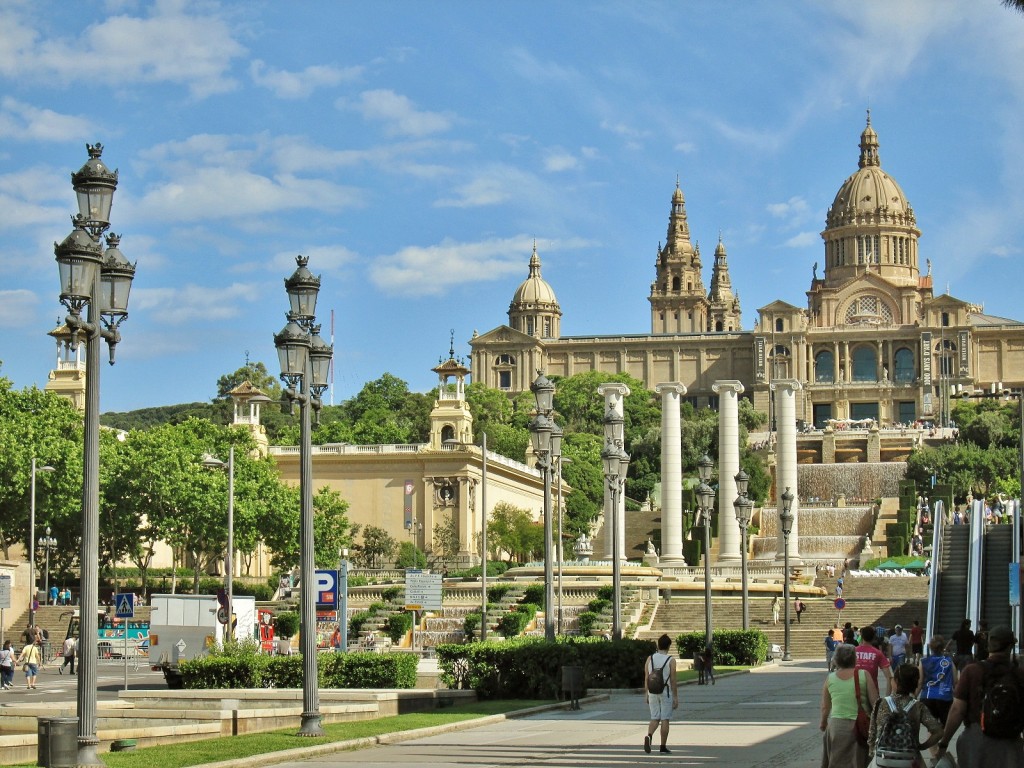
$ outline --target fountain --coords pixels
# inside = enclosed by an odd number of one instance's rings
[[[819,500],[830,502],[842,496],[849,500],[869,502],[879,498],[898,496],[898,484],[905,476],[907,466],[905,462],[882,462],[862,463],[823,464],[801,464],[798,469],[798,494],[803,503]],[[803,534],[803,517],[801,517],[800,530]]]

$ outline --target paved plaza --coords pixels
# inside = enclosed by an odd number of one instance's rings
[[[572,768],[640,764],[703,765],[717,764],[746,768],[809,768],[821,765],[821,736],[818,726],[821,689],[825,673],[823,663],[810,661],[773,665],[751,673],[723,677],[713,686],[686,685],[680,688],[680,707],[669,738],[670,755],[643,753],[642,746],[648,715],[640,693],[616,693],[597,701],[585,702],[580,711],[556,710],[485,725],[278,764],[284,768],[302,768],[354,764],[370,768],[388,768],[399,765],[445,768],[485,768],[491,766],[536,766]],[[247,764],[272,765],[274,760],[268,755]]]

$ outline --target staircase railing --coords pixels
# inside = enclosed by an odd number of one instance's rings
[[[983,577],[985,564],[983,542],[985,521],[984,516],[985,499],[976,499],[972,502],[969,522],[970,530],[969,538],[967,584],[967,607],[966,618],[970,619],[973,627],[977,628],[981,619],[982,605]]]
[[[934,501],[933,520],[933,538],[931,550],[931,572],[929,576],[928,605],[925,630],[925,638],[932,638],[937,630],[938,597],[940,581],[940,572],[943,554],[943,530],[946,524],[944,502],[940,499]]]

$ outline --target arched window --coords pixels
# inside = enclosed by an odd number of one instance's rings
[[[719,332],[723,331],[723,325],[722,321],[717,321],[715,326],[715,330]]]
[[[915,377],[915,371],[914,356],[912,350],[905,347],[897,350],[894,355],[894,362],[895,366],[894,375],[895,382],[912,382]]]
[[[441,432],[441,439],[442,443],[452,440],[456,439],[455,431],[453,426],[447,424],[442,427]]]
[[[860,382],[877,381],[876,349],[869,345],[861,345],[853,350],[852,359],[853,366],[852,377],[853,381]]]
[[[514,357],[509,354],[502,354],[497,357],[496,361],[496,365],[505,366],[514,366],[516,362]]]
[[[677,276],[672,278],[672,290],[675,292],[679,291],[680,287],[680,278]]]
[[[834,382],[834,376],[835,372],[834,363],[834,356],[832,352],[827,350],[819,352],[815,356],[815,382],[830,383]]]
[[[775,332],[784,332],[784,320],[778,317],[775,321]]]

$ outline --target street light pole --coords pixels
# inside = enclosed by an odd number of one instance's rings
[[[234,524],[234,445],[230,445],[229,450],[229,456],[227,464],[210,454],[205,455],[202,462],[204,467],[215,468],[227,468],[228,472],[227,532],[225,567],[225,587],[226,599],[225,608],[228,618],[226,635],[229,640],[234,640],[233,587],[233,574]]]
[[[483,431],[481,444],[482,458],[481,483],[481,541],[482,557],[481,580],[481,621],[480,630],[481,642],[486,642],[488,625],[487,610],[488,599],[487,594],[488,563],[487,516],[487,434]]]
[[[563,517],[562,494],[562,469],[564,464],[572,462],[568,457],[559,456],[557,463],[557,541],[556,553],[557,565],[557,580],[558,584],[557,607],[558,612],[557,631],[559,635],[563,634],[563,589],[562,582],[563,574],[562,570],[563,564],[563,531],[562,527]]]
[[[38,472],[55,472],[55,468],[49,465],[37,466],[37,458],[32,456],[31,463],[30,508],[30,528],[28,542],[30,565],[29,624],[34,627],[35,623],[35,606],[37,598],[37,591],[35,557],[35,543],[36,489],[36,478]]]
[[[537,408],[537,412],[528,427],[532,436],[534,452],[543,475],[544,489],[543,505],[544,527],[544,575],[545,597],[544,613],[545,625],[545,640],[555,641],[555,624],[553,618],[554,591],[553,586],[554,574],[552,548],[553,531],[551,490],[552,468],[560,452],[562,430],[552,420],[555,386],[539,371],[538,377],[531,385],[531,390],[535,395]]]
[[[745,631],[749,629],[749,607],[747,550],[748,544],[748,528],[751,516],[752,502],[747,496],[749,477],[745,471],[741,469],[734,477],[736,485],[738,496],[734,501],[735,516],[740,530],[741,542],[742,619],[742,629]]]
[[[334,349],[319,336],[320,326],[315,324],[315,308],[321,280],[307,269],[308,258],[300,255],[296,257],[297,269],[285,282],[291,310],[287,313],[288,324],[274,338],[281,367],[281,378],[287,386],[283,396],[289,409],[297,401],[300,407],[300,488],[301,650],[303,658],[303,709],[298,736],[323,737],[319,707],[315,579],[315,558],[313,516],[311,410],[319,411],[321,405],[320,396],[329,384],[329,373]]]
[[[781,497],[783,508],[779,511],[780,523],[784,541],[784,572],[783,577],[784,621],[784,648],[782,661],[792,661],[791,655],[790,598],[789,556],[788,539],[792,529],[793,515],[791,509],[794,497],[788,486]]]
[[[135,268],[118,249],[120,237],[112,233],[106,236],[107,250],[102,249],[101,237],[110,225],[109,216],[117,183],[117,171],[111,171],[101,160],[103,145],[87,145],[89,160],[71,177],[80,212],[73,219],[74,229],[54,250],[60,278],[60,300],[69,311],[65,323],[71,332],[71,347],[75,348],[84,334],[86,342],[86,362],[83,425],[83,462],[82,529],[80,556],[80,630],[79,647],[80,665],[77,683],[78,732],[76,765],[81,766],[104,766],[96,753],[98,742],[96,720],[99,536],[99,445],[100,371],[99,364],[101,340],[107,340],[109,361],[113,365],[116,344],[120,341],[119,327],[126,318],[129,295]],[[87,308],[86,319],[82,319],[82,310]]]
[[[630,458],[614,438],[606,437],[606,444],[601,454],[605,476],[611,499],[611,520],[612,530],[617,532],[618,526],[619,503],[628,469]],[[618,535],[613,535],[612,546],[613,603],[612,608],[612,640],[622,640],[621,615],[622,611],[621,598],[621,564],[620,539]]]
[[[713,463],[709,456],[704,455],[698,463],[698,470],[700,482],[696,490],[699,510],[704,527],[705,603],[705,648],[711,647],[713,640],[713,625],[711,588],[710,558],[712,517],[714,508],[715,492],[709,484],[713,470]]]
[[[45,571],[44,590],[45,602],[49,602],[49,560],[50,550],[56,547],[57,541],[51,535],[51,529],[48,525],[45,530],[46,535],[38,540],[38,545],[45,550]]]

